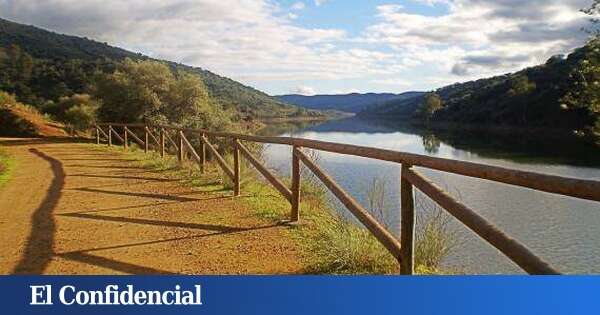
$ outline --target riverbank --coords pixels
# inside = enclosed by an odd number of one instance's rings
[[[392,115],[366,115],[362,114],[357,116],[359,118],[368,121],[372,121],[384,125],[395,125],[399,123],[406,124],[419,128],[438,130],[453,130],[458,129],[476,131],[487,131],[507,134],[512,133],[544,134],[555,135],[559,137],[574,136],[574,131],[562,128],[534,127],[526,127],[502,124],[483,124],[461,123],[442,121],[435,121],[425,122],[419,119],[416,119],[411,116],[401,115],[396,116]]]
[[[286,117],[260,118],[257,120],[265,124],[282,123],[292,123],[315,122],[322,122],[331,120],[335,120],[349,118],[356,115],[352,113],[341,112],[337,111],[325,111],[322,116],[308,116]]]

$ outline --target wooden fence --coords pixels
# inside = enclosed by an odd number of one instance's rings
[[[395,151],[359,146],[288,137],[268,137],[219,132],[197,129],[189,129],[160,125],[107,123],[95,125],[98,145],[103,137],[110,147],[116,138],[126,149],[132,140],[147,152],[152,145],[163,157],[170,149],[182,161],[187,152],[200,166],[203,173],[206,162],[206,150],[210,151],[212,156],[234,184],[234,196],[240,196],[240,154],[291,204],[290,221],[295,222],[300,219],[300,163],[304,164],[381,243],[399,261],[401,274],[413,275],[415,219],[414,188],[421,191],[479,236],[497,249],[525,271],[531,274],[560,274],[557,270],[534,254],[525,246],[504,233],[480,215],[454,198],[419,172],[413,167],[420,167],[498,182],[566,196],[595,201],[600,201],[600,181],[579,179],[515,170],[492,166]],[[401,223],[400,240],[396,237],[340,186],[304,152],[304,148],[393,162],[401,164]],[[290,189],[254,157],[242,141],[289,145],[292,151],[292,183]],[[230,139],[233,152],[233,168],[229,165],[207,137]],[[187,138],[199,137],[199,148],[195,148]],[[144,132],[143,140],[132,130]]]

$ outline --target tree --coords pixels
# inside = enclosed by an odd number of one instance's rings
[[[593,27],[589,28],[584,28],[584,30],[590,34],[592,38],[596,38],[600,36],[600,28],[597,27],[600,22],[600,0],[593,0],[593,2],[590,7],[582,9],[581,11],[586,14],[590,16],[590,21]]]
[[[600,140],[600,38],[590,40],[585,50],[583,58],[580,59],[569,75],[570,83],[566,93],[561,99],[561,106],[564,110],[577,111],[586,111],[590,117],[591,123],[587,128],[587,133]]]
[[[59,98],[58,102],[51,101],[46,103],[42,108],[43,112],[51,115],[54,119],[62,121],[65,120],[65,116],[68,111],[72,108],[78,106],[84,106],[97,109],[98,105],[96,101],[88,94],[74,94],[70,96],[63,96]]]
[[[89,129],[96,121],[96,115],[97,107],[89,104],[79,104],[70,108],[65,112],[63,120],[74,130],[79,131],[83,131]]]
[[[100,118],[107,121],[138,122],[146,120],[160,120],[160,109],[163,105],[163,101],[171,83],[175,79],[167,66],[159,62],[149,61],[138,62],[126,59],[114,73],[99,73],[92,90],[94,97],[102,101],[102,105],[99,111]]]
[[[434,92],[431,92],[426,95],[422,103],[417,110],[416,115],[429,122],[433,114],[444,107],[443,102],[440,96]]]
[[[508,91],[508,95],[511,96],[523,95],[528,93],[536,89],[536,85],[535,82],[531,82],[526,75],[516,75],[510,79],[509,84],[510,82],[510,88]]]
[[[166,64],[155,61],[134,61],[126,58],[113,73],[102,73],[98,75],[92,89],[94,97],[100,100],[102,104],[99,110],[99,118],[104,121],[137,122],[172,124],[180,126],[221,130],[230,127],[230,113],[223,110],[221,106],[211,98],[202,80],[198,75],[182,72],[174,74]]]

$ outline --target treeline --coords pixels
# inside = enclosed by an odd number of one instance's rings
[[[545,64],[525,69],[516,73],[447,86],[436,90],[426,95],[408,100],[387,103],[369,108],[361,113],[362,115],[393,116],[412,119],[418,122],[434,123],[439,122],[447,123],[493,125],[503,125],[538,128],[558,128],[572,130],[578,135],[600,140],[600,40],[595,39],[567,56],[553,56]]]
[[[175,72],[164,63],[150,60],[135,61],[128,58],[120,62],[101,60],[94,62],[88,62],[77,59],[61,60],[35,59],[17,46],[13,45],[6,49],[0,48],[0,90],[16,95],[19,101],[32,105],[42,112],[51,115],[54,119],[68,123],[75,129],[84,129],[97,120],[107,121],[165,123],[189,127],[198,127],[222,130],[232,128],[232,122],[239,118],[233,109],[226,110],[212,98],[200,77],[182,70]]]
[[[197,85],[198,99],[203,99],[207,103],[199,107],[210,106],[215,113],[225,120],[240,122],[264,118],[306,116],[323,116],[319,112],[311,111],[287,104],[252,88],[202,69],[166,61],[160,61],[86,38],[64,35],[0,19],[0,89],[15,95],[20,102],[30,104],[60,119],[76,100],[96,104],[100,118],[105,119],[114,98],[98,94],[99,88],[106,83],[106,76],[116,80],[126,80],[122,77],[129,72],[138,75],[140,71],[148,71],[152,73],[142,77],[150,80],[160,78],[161,82],[142,82],[138,79],[127,81],[131,88],[134,81],[137,87],[143,86],[150,95],[152,106],[156,107],[157,101],[164,112],[143,115],[143,119],[174,119],[175,109],[166,110],[169,102],[175,102],[173,107],[190,109],[190,106],[181,106],[182,100],[176,100],[160,85],[167,81],[170,89],[182,89],[182,85]],[[123,99],[121,104],[123,112],[131,112],[130,105],[143,98],[130,91],[127,96],[134,99]],[[188,118],[199,115],[196,111],[192,110]],[[117,110],[113,107],[111,113],[115,114]],[[178,118],[173,123],[181,123]],[[140,87],[137,93],[142,93]]]

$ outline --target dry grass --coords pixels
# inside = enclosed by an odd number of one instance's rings
[[[18,137],[64,137],[68,135],[63,125],[53,121],[45,115],[41,114],[38,110],[31,106],[17,102],[12,95],[0,91],[0,135]]]

